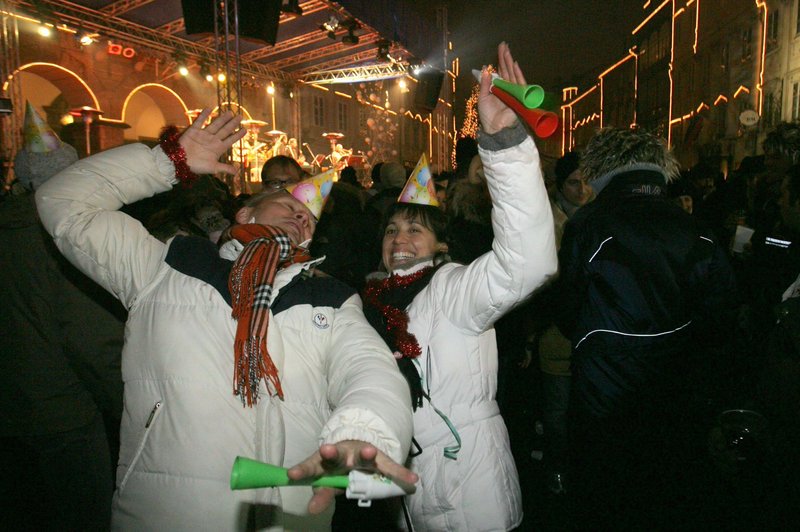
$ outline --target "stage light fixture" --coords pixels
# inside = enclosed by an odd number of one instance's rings
[[[356,27],[352,26],[348,30],[348,34],[342,37],[342,44],[351,46],[359,43],[359,37],[354,34]]]
[[[219,83],[225,83],[226,79],[226,75],[224,73],[220,72],[217,76],[217,79]]]
[[[209,82],[213,82],[213,77],[210,70],[209,65],[205,62],[201,62],[199,68],[199,73],[202,78]]]
[[[88,46],[96,42],[99,36],[97,33],[83,33],[78,37],[79,43],[83,46]]]
[[[391,43],[385,40],[381,40],[377,42],[378,48],[376,57],[378,61],[387,62],[390,60],[389,52]]]
[[[185,77],[189,75],[189,71],[188,67],[184,65],[180,65],[178,68],[178,72],[183,76]]]
[[[267,93],[272,96],[275,94],[275,89],[274,84],[270,83],[272,84],[267,85],[266,90]]]
[[[320,29],[327,32],[327,36],[331,39],[335,41],[336,37],[335,31],[339,28],[340,21],[335,15],[331,15],[328,21],[320,25]]]
[[[40,36],[44,37],[48,37],[51,35],[51,31],[49,26],[42,24],[37,28],[37,32]]]
[[[303,16],[303,9],[299,5],[299,0],[284,0],[284,1],[281,7],[281,12],[285,13],[292,16]]]

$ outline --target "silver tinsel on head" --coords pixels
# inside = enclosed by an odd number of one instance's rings
[[[14,173],[21,184],[29,188],[36,189],[53,176],[74,163],[78,160],[78,155],[75,149],[70,145],[62,142],[59,149],[45,153],[36,153],[23,148],[17,154],[14,160]]]

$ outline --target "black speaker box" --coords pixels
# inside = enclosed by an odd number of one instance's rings
[[[240,37],[264,42],[274,45],[276,41],[282,0],[238,0],[238,7],[239,15],[238,20]],[[214,0],[181,0],[182,10],[187,35],[214,33],[214,11],[218,2]],[[231,18],[231,31],[233,28],[233,22]],[[229,2],[232,8],[235,2]]]
[[[436,106],[444,79],[445,72],[437,70],[425,70],[416,76],[417,81],[413,104],[416,110],[430,112],[434,110]]]

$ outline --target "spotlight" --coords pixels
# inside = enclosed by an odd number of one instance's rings
[[[266,87],[266,92],[271,96],[275,94],[275,89],[274,84],[271,84]]]
[[[285,0],[281,7],[281,12],[286,13],[292,16],[302,16],[303,10],[299,5],[299,0]]]
[[[51,35],[51,31],[49,27],[45,25],[40,25],[37,29],[38,34],[43,37],[48,37]]]
[[[98,40],[99,34],[95,33],[82,33],[78,38],[79,43],[83,46],[88,46],[92,44]]]
[[[226,80],[226,76],[224,73],[220,72],[217,76],[217,79],[219,83],[224,83]]]
[[[178,69],[178,71],[181,75],[185,77],[188,76],[189,72],[189,68],[184,65],[180,65]]]
[[[213,77],[210,70],[209,65],[205,62],[201,62],[199,68],[199,73],[202,78],[209,82],[213,82]]]
[[[336,37],[335,31],[339,28],[339,21],[337,17],[333,15],[331,15],[328,21],[320,25],[320,29],[327,32],[327,36],[335,41]]]
[[[407,90],[407,82],[403,79],[401,78],[398,83],[400,89],[404,92]]]

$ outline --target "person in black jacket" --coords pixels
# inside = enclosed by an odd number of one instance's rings
[[[678,526],[670,510],[680,508],[668,490],[682,491],[686,482],[687,448],[689,430],[689,374],[703,365],[693,358],[704,352],[699,346],[712,345],[731,323],[734,312],[735,282],[723,248],[707,228],[668,199],[667,186],[678,174],[678,163],[661,139],[644,131],[631,129],[603,129],[588,143],[580,167],[598,194],[596,200],[579,209],[566,226],[559,254],[561,302],[558,323],[561,330],[571,341],[573,381],[570,406],[574,445],[575,487],[581,526],[596,527]]]

